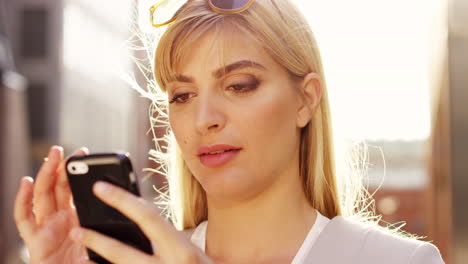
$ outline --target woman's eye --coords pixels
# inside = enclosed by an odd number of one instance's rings
[[[257,88],[258,84],[257,82],[253,83],[249,83],[241,84],[243,83],[238,84],[234,84],[229,86],[228,89],[238,93],[245,93],[253,90]]]
[[[177,94],[173,96],[173,97],[169,102],[169,104],[175,103],[178,104],[184,103],[186,102],[192,97],[191,94],[187,93],[182,93],[184,94]]]
[[[256,80],[256,81],[244,83],[240,83],[234,84],[228,86],[227,89],[240,94],[250,92],[254,90],[258,87],[260,82]],[[179,94],[175,94],[169,102],[169,104],[173,104],[174,103],[179,104],[183,104],[189,101],[194,95],[193,93],[181,93]]]

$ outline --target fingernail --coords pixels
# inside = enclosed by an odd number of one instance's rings
[[[112,186],[110,184],[100,181],[95,184],[95,191],[101,194],[103,194],[107,193],[111,190]]]
[[[86,147],[82,147],[81,149],[85,154],[89,154],[89,149]]]
[[[60,154],[63,150],[64,149],[60,146],[55,145],[53,146],[52,146],[50,150],[47,158],[49,159],[55,156],[57,154],[54,154],[58,151]]]
[[[32,177],[28,176],[24,176],[23,179],[23,181],[29,181],[31,183],[35,182],[34,181]]]
[[[33,183],[33,179],[31,177],[27,176],[23,177],[21,182],[20,183],[21,188],[23,189],[26,183],[26,182]]]
[[[73,228],[70,232],[70,236],[73,240],[77,241],[81,240],[82,236],[82,232],[80,228],[78,227]]]

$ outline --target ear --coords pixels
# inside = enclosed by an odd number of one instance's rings
[[[312,72],[306,75],[302,81],[300,87],[299,95],[300,99],[300,103],[297,114],[297,120],[296,122],[298,127],[305,127],[312,118],[316,108],[320,102],[322,94],[322,81],[318,73]]]

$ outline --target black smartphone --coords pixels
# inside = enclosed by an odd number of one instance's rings
[[[82,156],[73,156],[68,159],[66,163],[66,170],[68,179],[79,220],[81,226],[88,228],[117,239],[125,243],[150,254],[153,254],[151,243],[137,225],[127,217],[115,209],[107,205],[96,197],[92,191],[92,187],[96,181],[105,181],[120,187],[136,195],[140,195],[138,187],[137,178],[133,170],[130,159],[126,154],[118,153],[101,153]],[[89,249],[87,249],[89,258],[97,263],[111,263]]]

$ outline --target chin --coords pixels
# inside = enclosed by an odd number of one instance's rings
[[[247,173],[236,173],[232,172],[230,173],[223,172],[219,173],[214,173],[206,174],[198,179],[201,185],[205,191],[208,199],[215,200],[230,201],[243,200],[251,196],[256,188],[254,182],[251,181],[252,178],[246,177]]]
[[[209,200],[214,201],[226,203],[227,202],[238,202],[247,200],[259,194],[264,189],[259,182],[255,182],[249,177],[244,178],[232,176],[232,175],[224,177],[219,175],[215,175],[215,176],[211,178],[205,177],[201,183],[202,186]],[[246,175],[245,173],[240,175]]]
[[[252,190],[246,190],[230,188],[223,189],[217,188],[219,189],[207,190],[206,192],[207,198],[212,204],[214,203],[220,205],[228,205],[234,203],[240,203],[240,202],[248,200],[252,195],[251,194]]]

